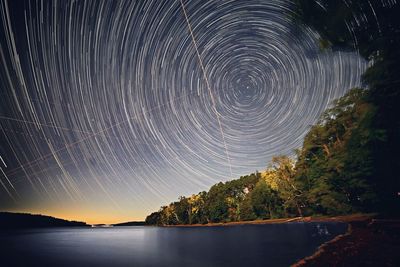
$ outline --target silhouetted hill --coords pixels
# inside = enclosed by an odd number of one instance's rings
[[[142,226],[147,225],[146,222],[142,221],[133,221],[131,222],[127,222],[115,224],[112,225],[114,226]]]
[[[53,227],[73,227],[77,226],[82,227],[90,227],[85,222],[71,221],[55,218],[50,216],[29,214],[24,213],[20,213],[0,212],[0,228],[30,228]]]

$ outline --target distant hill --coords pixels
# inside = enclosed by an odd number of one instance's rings
[[[112,225],[114,226],[142,226],[147,225],[146,222],[142,221],[133,221],[131,222],[127,222],[115,224]]]
[[[20,213],[0,212],[0,228],[9,228],[7,229],[16,228],[33,228],[56,227],[91,227],[88,225],[84,222],[74,221],[70,221],[43,215],[30,214],[24,213]]]

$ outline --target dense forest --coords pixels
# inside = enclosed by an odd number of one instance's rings
[[[370,64],[363,77],[364,88],[353,88],[344,96],[333,103],[332,107],[325,112],[307,134],[302,147],[296,151],[296,157],[280,156],[274,157],[266,170],[212,186],[208,192],[203,192],[187,197],[180,197],[178,201],[172,203],[149,215],[146,219],[146,224],[159,225],[166,225],[220,222],[314,215],[333,215],[360,212],[378,212],[383,214],[398,215],[400,200],[400,187],[396,167],[400,159],[400,119],[399,91],[400,57],[400,20],[396,18],[400,13],[398,3],[392,2],[355,0],[349,1],[323,0],[318,1],[296,0],[297,16],[293,18],[315,29],[320,35],[320,49],[345,50],[357,50]]]
[[[376,136],[371,136],[369,127],[371,115],[375,110],[373,106],[363,100],[367,91],[357,88],[351,90],[343,97],[336,101],[334,106],[323,114],[318,124],[313,126],[305,138],[303,148],[297,151],[297,161],[287,156],[278,156],[273,158],[266,171],[258,172],[224,183],[219,183],[211,187],[209,191],[186,197],[182,197],[176,202],[164,207],[148,216],[145,221],[150,224],[166,225],[217,222],[225,222],[322,214],[327,214],[331,215],[370,211],[374,209],[377,199],[373,184],[370,179],[372,158],[369,142]]]
[[[348,149],[364,147],[368,153],[368,162],[364,162],[363,155],[353,151],[348,151],[354,158],[352,160],[353,168],[361,170],[368,166],[371,170],[365,177],[373,187],[377,196],[375,203],[375,209],[385,213],[395,214],[400,212],[400,184],[396,167],[400,159],[400,122],[399,118],[400,110],[400,93],[399,89],[400,81],[399,77],[400,69],[400,21],[398,17],[400,13],[400,7],[396,1],[374,0],[369,1],[359,0],[346,1],[328,0],[317,1],[301,0],[296,0],[298,20],[314,29],[321,35],[320,42],[322,48],[337,50],[355,50],[370,63],[370,67],[364,72],[363,81],[367,90],[362,100],[371,108],[365,119],[360,121],[362,129],[352,134],[352,146]]]

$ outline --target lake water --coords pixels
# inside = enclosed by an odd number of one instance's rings
[[[51,228],[0,232],[0,266],[6,266],[127,266],[257,266],[287,266],[306,256],[311,255],[320,244],[346,231],[348,225],[340,223],[289,223],[287,224],[255,225],[247,225],[223,227],[125,227],[103,228]]]

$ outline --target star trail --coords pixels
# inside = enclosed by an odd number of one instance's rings
[[[37,212],[95,222],[141,219],[164,203],[207,189],[215,183],[232,179],[265,168],[273,155],[294,155],[293,150],[301,147],[305,134],[329,105],[349,89],[360,85],[361,75],[368,65],[356,53],[319,50],[318,35],[310,29],[293,21],[293,1],[275,0],[261,2],[249,0],[225,1],[169,0],[149,1],[0,1],[0,86],[0,136],[0,209]]]

